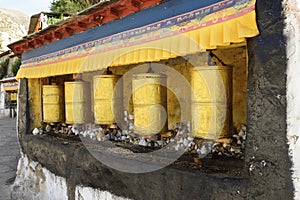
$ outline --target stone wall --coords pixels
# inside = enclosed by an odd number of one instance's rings
[[[248,132],[246,144],[246,164],[250,172],[250,176],[249,185],[257,185],[252,188],[253,197],[260,199],[264,198],[289,199],[293,198],[293,186],[291,178],[291,163],[288,151],[287,134],[286,130],[287,126],[286,121],[286,72],[287,68],[286,39],[283,34],[285,25],[282,4],[281,0],[270,1],[258,0],[256,4],[257,18],[258,25],[260,32],[259,36],[249,40],[248,45],[248,53],[249,61],[247,91],[247,122]]]

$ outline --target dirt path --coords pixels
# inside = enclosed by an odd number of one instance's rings
[[[11,187],[10,187],[13,183],[15,178],[17,167],[17,165],[20,153],[19,152],[19,147],[16,130],[16,119],[8,118],[3,118],[5,119],[0,119],[0,200],[6,200],[10,199]]]

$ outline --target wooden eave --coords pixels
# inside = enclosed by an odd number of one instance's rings
[[[138,12],[141,10],[154,5],[159,4],[163,1],[161,0],[113,0],[99,3],[79,13],[46,28],[42,30],[32,34],[26,36],[22,39],[13,43],[9,44],[8,46],[16,55],[20,57],[23,52],[33,49],[70,36],[81,32],[96,26],[100,26],[104,24],[124,17],[133,13]]]
[[[12,51],[10,50],[8,50],[0,54],[0,58],[4,57],[5,56],[13,54],[12,53]]]

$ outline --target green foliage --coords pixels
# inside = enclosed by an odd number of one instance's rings
[[[6,59],[0,63],[0,79],[4,78],[7,74],[7,71],[9,62],[9,58]]]
[[[89,0],[53,0],[51,3],[50,9],[52,12],[59,13],[64,13],[73,14],[81,11],[91,6],[91,4]]]
[[[21,60],[18,58],[12,65],[11,71],[13,75],[14,73],[14,77],[16,75],[19,69],[21,64]]]
[[[55,24],[60,21],[64,19],[64,15],[62,13],[61,16],[59,18],[53,17],[48,17],[47,20],[47,24],[50,25]]]

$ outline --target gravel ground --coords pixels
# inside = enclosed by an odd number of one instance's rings
[[[0,119],[0,200],[6,200],[10,199],[11,193],[11,186],[13,183],[15,178],[17,167],[18,160],[20,155],[19,151],[19,145],[17,137],[16,128],[16,119],[14,118],[3,118],[5,119]]]

